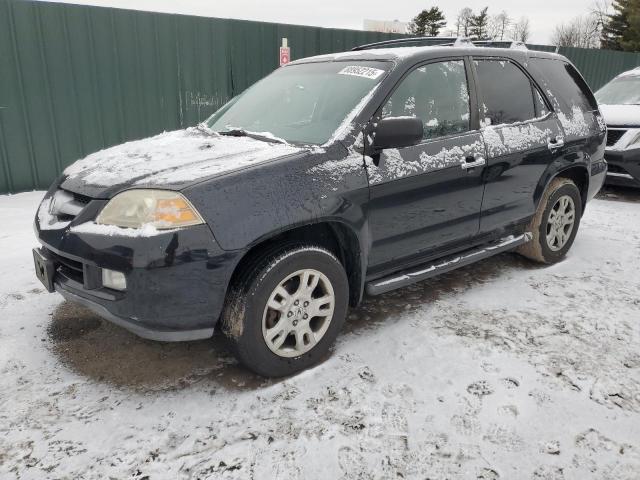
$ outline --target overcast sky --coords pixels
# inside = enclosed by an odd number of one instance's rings
[[[449,22],[453,25],[457,12],[462,8],[467,6],[477,11],[488,5],[490,13],[496,14],[505,9],[512,17],[528,16],[531,20],[532,34],[531,43],[548,43],[555,25],[588,12],[594,0],[491,0],[449,0],[445,2],[434,2],[414,0],[387,1],[357,0],[317,0],[312,2],[301,0],[104,0],[59,0],[65,3],[75,3],[164,12],[227,18],[232,18],[339,28],[362,29],[364,19],[408,21],[422,9],[435,5],[439,6],[445,13]]]

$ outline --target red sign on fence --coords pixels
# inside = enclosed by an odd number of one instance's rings
[[[288,47],[280,47],[280,66],[284,66],[290,62],[290,48]]]

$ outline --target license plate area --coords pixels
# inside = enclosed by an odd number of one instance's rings
[[[55,271],[55,266],[54,262],[43,254],[40,249],[33,249],[34,266],[35,266],[36,275],[43,285],[44,285],[48,292],[55,292],[53,281]]]

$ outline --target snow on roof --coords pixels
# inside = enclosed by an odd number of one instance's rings
[[[449,46],[445,47],[441,45],[427,46],[414,46],[404,47],[382,48],[375,48],[363,50],[341,52],[337,53],[325,54],[304,58],[290,63],[292,64],[303,63],[310,61],[354,60],[366,60],[374,58],[403,59],[418,53],[423,52],[427,49],[442,48],[468,48],[469,44],[461,43],[453,47]]]
[[[363,50],[350,51],[318,55],[299,59],[288,64],[293,65],[301,63],[325,61],[346,60],[367,60],[378,59],[401,60],[425,51],[437,49],[451,49],[488,48],[481,45],[476,45],[467,39],[459,39],[452,45],[427,45],[417,46],[395,47],[368,48]],[[506,49],[528,51],[530,51],[523,42],[513,42],[510,48]],[[549,52],[539,52],[537,50],[535,54],[555,55]],[[496,48],[490,47],[490,50],[501,50]]]

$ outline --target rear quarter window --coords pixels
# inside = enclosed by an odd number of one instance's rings
[[[597,103],[593,94],[588,86],[576,69],[568,63],[561,60],[538,58],[532,58],[531,63],[545,78],[549,90],[547,94],[552,97],[552,100],[565,115],[573,116],[573,112],[576,106],[583,112],[590,112],[598,109]]]

